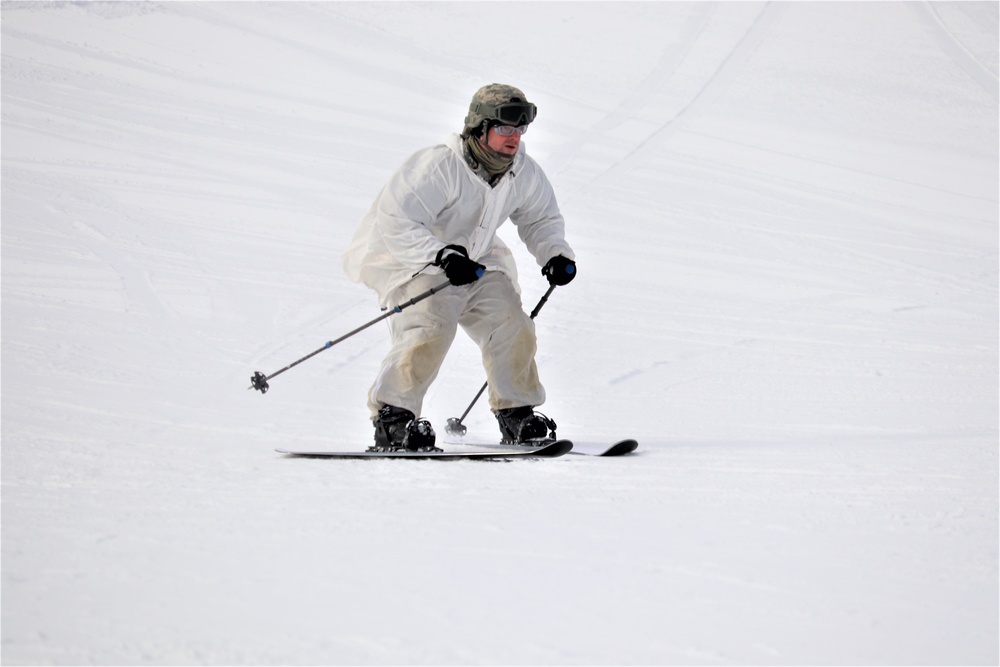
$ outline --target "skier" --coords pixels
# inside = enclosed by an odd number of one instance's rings
[[[535,364],[536,343],[534,323],[522,309],[516,266],[509,247],[496,236],[497,229],[509,218],[551,285],[567,285],[576,275],[575,255],[564,237],[564,222],[551,186],[539,165],[525,153],[520,139],[536,116],[536,108],[518,88],[496,83],[484,86],[474,94],[461,134],[453,134],[442,144],[418,151],[396,170],[361,221],[342,261],[347,275],[377,291],[382,307],[405,301],[441,283],[443,273],[452,286],[390,318],[391,347],[367,396],[376,437],[373,450],[435,450],[435,433],[428,420],[419,417],[425,393],[437,375],[460,324],[480,348],[489,386],[489,405],[497,418],[504,443],[520,443],[554,437],[555,423],[533,409],[546,400]]]

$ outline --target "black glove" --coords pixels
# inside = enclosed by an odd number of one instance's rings
[[[467,250],[460,246],[449,245],[438,253],[438,258],[434,263],[442,268],[452,285],[466,285],[477,281],[485,272],[485,267],[469,259]],[[448,250],[455,251],[445,257],[441,256]]]
[[[546,277],[551,285],[558,286],[562,286],[567,284],[574,279],[576,272],[576,262],[560,255],[549,260],[542,270],[542,274]]]

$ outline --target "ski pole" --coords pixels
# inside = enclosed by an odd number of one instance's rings
[[[366,323],[335,340],[326,342],[322,347],[295,361],[283,368],[269,375],[265,375],[257,370],[251,377],[251,386],[247,389],[258,389],[262,394],[267,392],[269,388],[268,381],[286,371],[356,334],[378,323],[427,298],[449,286],[451,282],[447,281],[434,287],[402,304],[390,309],[382,315]]]
[[[450,435],[463,436],[467,433],[467,427],[462,423],[487,388],[488,380],[482,386],[465,411],[460,418],[451,417],[447,421],[446,430]],[[534,319],[546,302],[557,285],[552,284],[548,289],[530,314],[530,319]]]

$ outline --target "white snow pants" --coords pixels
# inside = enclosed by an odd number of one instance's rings
[[[508,277],[499,271],[488,271],[478,281],[466,286],[450,286],[388,318],[392,341],[392,346],[369,393],[368,400],[373,420],[381,406],[390,405],[409,410],[419,418],[425,394],[436,377],[460,325],[480,348],[489,388],[489,405],[493,411],[516,407],[542,405],[546,394],[539,380],[535,363],[536,343],[534,321],[523,311],[521,299]],[[442,274],[418,276],[391,295],[390,304],[401,304],[443,282],[446,278]]]

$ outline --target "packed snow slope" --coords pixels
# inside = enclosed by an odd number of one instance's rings
[[[997,664],[998,658],[998,3],[85,3],[2,3],[2,657],[4,664]],[[388,343],[381,323],[274,379],[266,396],[247,389],[252,371],[272,372],[380,314],[373,293],[345,279],[339,261],[358,221],[393,169],[410,154],[460,128],[472,92],[490,81],[519,85],[541,110],[523,143],[554,181],[578,257],[579,279],[555,292],[537,319],[540,369],[560,435],[581,440],[639,439],[635,456],[508,463],[298,460],[277,455],[274,447],[357,449],[371,441],[364,396]],[[484,379],[475,347],[461,335],[425,405],[438,431],[467,406]],[[547,286],[513,232],[503,230],[519,259],[525,309],[533,307]],[[496,438],[496,423],[482,403],[466,419],[472,438]]]

